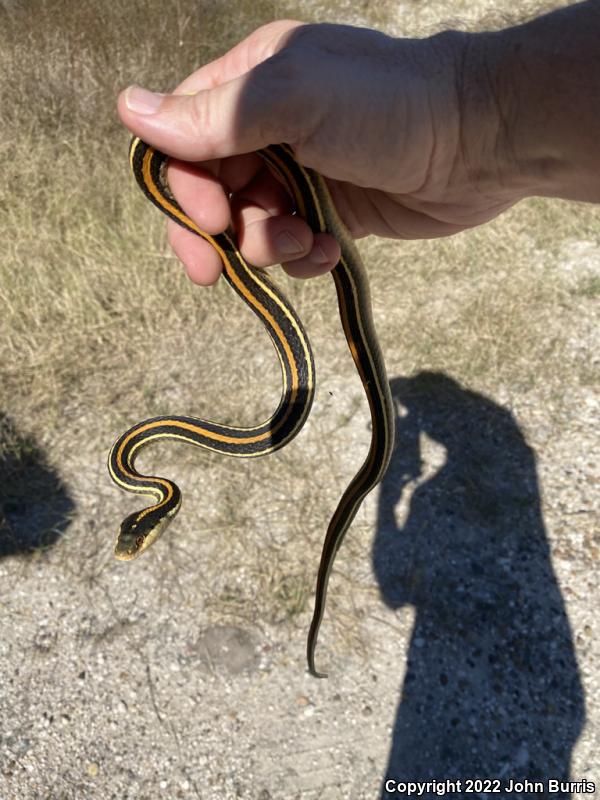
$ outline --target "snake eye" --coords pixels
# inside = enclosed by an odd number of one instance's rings
[[[136,539],[136,544],[137,548],[139,548],[143,545],[144,541],[145,540],[143,536],[138,536]]]

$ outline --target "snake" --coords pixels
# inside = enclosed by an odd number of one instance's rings
[[[139,451],[151,443],[167,440],[180,441],[231,456],[251,458],[269,454],[287,445],[300,431],[308,417],[315,393],[315,365],[310,342],[299,316],[276,284],[262,270],[254,267],[242,257],[233,229],[211,235],[201,230],[178,204],[167,183],[168,156],[137,137],[132,138],[129,153],[131,169],[140,188],[149,200],[173,221],[209,242],[222,259],[225,280],[263,324],[273,344],[281,365],[282,393],[278,407],[269,419],[254,427],[236,427],[187,416],[159,416],[136,423],[115,441],[108,458],[108,469],[113,482],[127,491],[149,496],[156,502],[124,518],[115,545],[116,558],[127,561],[138,557],[159,538],[180,508],[182,496],[179,487],[166,477],[143,475],[134,466]],[[395,414],[382,352],[373,322],[368,275],[351,234],[339,216],[323,175],[301,164],[290,144],[276,144],[257,151],[271,172],[287,188],[297,212],[315,232],[332,234],[340,244],[341,256],[331,273],[336,291],[342,329],[367,398],[371,419],[371,440],[367,456],[342,495],[327,527],[317,574],[313,613],[307,638],[307,663],[310,674],[320,679],[327,676],[315,667],[315,649],[325,609],[329,579],[337,552],[364,498],[380,482],[388,467],[393,446]]]

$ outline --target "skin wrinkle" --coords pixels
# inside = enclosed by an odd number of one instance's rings
[[[491,102],[496,111],[497,117],[499,121],[498,129],[494,143],[494,149],[495,163],[502,163],[499,157],[499,149],[501,148],[500,137],[500,133],[503,133],[504,142],[508,144],[510,140],[509,133],[510,127],[505,115],[497,94],[494,90],[492,74],[488,60],[484,55],[483,62],[483,67],[486,78],[489,91],[488,95],[491,99]],[[501,183],[502,177],[496,169],[495,178]],[[513,153],[513,163],[515,161]]]
[[[212,141],[214,134],[211,134],[213,127],[210,123],[212,107],[214,104],[214,97],[209,91],[205,96],[205,102],[199,103],[190,98],[189,103],[190,110],[188,120],[188,124],[191,128],[192,132],[192,137],[205,137],[208,141]]]
[[[472,167],[469,155],[470,148],[466,143],[465,131],[470,127],[466,117],[465,110],[472,107],[475,89],[474,85],[469,85],[468,76],[475,74],[469,70],[468,64],[472,62],[481,63],[474,55],[474,47],[476,40],[471,37],[464,37],[459,65],[456,70],[454,84],[457,100],[456,106],[459,111],[458,136],[458,143],[447,183],[452,184],[452,174],[464,172],[468,178],[472,193],[479,196],[486,201],[487,212],[482,222],[493,216],[492,212],[503,210],[513,204],[499,199],[490,204],[492,197],[489,192],[481,183],[482,174],[476,175],[471,174],[476,168]],[[495,176],[499,177],[501,170],[497,168],[498,146],[496,142],[493,149],[496,159],[493,163]],[[469,226],[469,222],[472,217],[472,210],[463,203],[462,208],[466,209],[466,221],[462,228]],[[491,90],[492,83],[489,65],[484,58],[488,86]],[[480,138],[479,143],[479,153],[482,149]],[[489,184],[489,174],[486,179]]]
[[[421,180],[419,185],[415,186],[406,186],[403,193],[404,195],[413,194],[418,197],[428,186],[433,164],[433,155],[435,151],[435,141],[433,146],[429,151],[426,158],[426,166],[424,172],[424,176]],[[410,131],[413,120],[412,109],[410,104],[405,102],[402,117],[405,131]],[[429,91],[427,91],[427,74],[423,73],[419,75],[423,82],[425,87],[423,94],[425,97],[425,102],[430,111],[429,118],[433,121],[435,116],[431,111],[431,97]],[[417,59],[411,58],[411,65],[421,73],[421,65]],[[430,130],[435,131],[433,123]],[[417,122],[420,115],[416,114]],[[409,73],[409,80],[412,78]],[[424,160],[422,156],[420,160]],[[407,138],[406,133],[404,138]]]
[[[464,87],[466,83],[466,65],[468,54],[470,47],[470,41],[466,40],[461,55],[460,64],[455,73],[455,79],[454,83],[457,100],[457,108],[459,116],[458,123],[459,138],[450,176],[451,176],[458,167],[459,157],[461,164],[469,175],[469,170],[468,164],[469,160],[467,154],[468,149],[465,143],[465,117],[464,113],[465,103],[465,98]],[[463,101],[461,104],[461,97]]]
[[[430,96],[427,94],[427,104],[429,112],[429,116],[432,121],[431,129],[434,131],[433,136],[433,143],[429,154],[428,163],[424,178],[420,187],[415,192],[417,195],[424,191],[431,181],[433,183],[434,165],[436,161],[435,157],[437,149],[437,140],[438,138],[435,133],[435,126],[433,123],[435,116],[433,112]]]
[[[391,231],[393,230],[386,217],[383,203],[374,203],[373,196],[378,190],[370,190],[366,192],[366,200],[370,203],[372,212],[375,217],[380,220],[381,224],[379,229],[382,233],[379,235],[389,236]]]

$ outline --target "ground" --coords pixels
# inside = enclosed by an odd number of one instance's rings
[[[440,242],[361,242],[372,285],[375,315],[398,415],[396,449],[386,478],[360,510],[335,563],[316,661],[329,677],[318,681],[306,672],[305,649],[321,542],[336,501],[366,454],[370,433],[364,394],[341,336],[330,277],[286,286],[314,341],[318,387],[313,413],[301,434],[284,450],[260,461],[239,461],[169,444],[143,453],[143,466],[177,479],[185,495],[181,512],[164,537],[136,562],[117,563],[112,548],[120,520],[140,503],[110,484],[105,459],[114,438],[140,418],[166,412],[189,412],[242,425],[256,423],[272,412],[279,396],[277,365],[266,336],[223,286],[208,292],[190,287],[165,248],[162,222],[127,183],[127,136],[107,127],[123,152],[104,148],[97,126],[85,122],[85,103],[100,103],[111,126],[116,86],[130,79],[138,62],[151,70],[151,49],[127,51],[119,36],[151,36],[115,23],[108,5],[103,24],[120,50],[107,67],[90,52],[73,61],[48,16],[36,51],[17,33],[1,49],[17,89],[33,76],[46,105],[24,113],[43,115],[2,139],[8,194],[3,196],[0,435],[0,617],[4,631],[0,643],[0,800],[169,798],[318,800],[384,798],[383,782],[463,781],[457,795],[469,796],[468,780],[497,779],[499,786],[473,784],[474,795],[518,798],[509,781],[600,781],[600,691],[598,665],[598,494],[600,215],[596,207],[531,199],[491,224]],[[408,3],[384,20],[358,19],[341,3],[326,17],[415,35],[467,13],[465,5]],[[52,79],[63,67],[78,78],[62,112]],[[310,6],[267,10],[260,17],[322,15]],[[192,7],[181,4],[175,20],[181,37],[190,35]],[[421,791],[421,797],[440,796],[439,784]],[[75,120],[86,129],[84,138],[68,127]],[[576,796],[563,787],[551,797]]]

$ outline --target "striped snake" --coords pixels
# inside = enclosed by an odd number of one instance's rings
[[[252,267],[243,259],[231,229],[212,236],[200,230],[175,201],[165,180],[168,157],[135,137],[130,144],[131,168],[144,194],[166,215],[210,243],[222,259],[225,279],[263,323],[277,352],[281,366],[283,388],[280,404],[270,419],[254,427],[236,427],[185,416],[161,416],[139,422],[119,437],[109,453],[108,468],[113,481],[123,489],[153,497],[156,503],[128,516],[122,523],[115,547],[116,558],[123,560],[135,559],[161,535],[181,505],[181,492],[174,482],[162,477],[142,475],[135,468],[135,459],[140,449],[152,442],[171,438],[236,457],[254,457],[270,453],[286,445],[298,434],[309,414],[314,395],[315,373],[311,347],[302,323],[293,308],[263,270]],[[341,258],[332,273],[337,293],[340,317],[345,336],[368,399],[372,424],[372,439],[366,460],[345,490],[330,521],[323,546],[317,578],[314,610],[307,641],[307,660],[310,673],[316,677],[326,677],[315,669],[315,648],[325,606],[329,576],[338,549],[365,496],[380,482],[389,463],[394,437],[394,411],[383,359],[373,324],[368,279],[355,244],[336,211],[322,175],[302,166],[295,158],[291,147],[280,143],[258,151],[266,164],[292,195],[296,210],[314,231],[331,233],[341,245]]]

